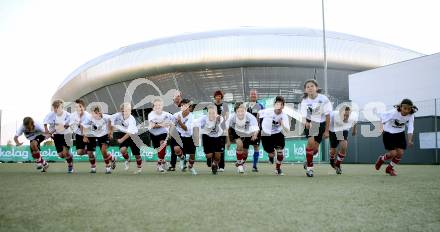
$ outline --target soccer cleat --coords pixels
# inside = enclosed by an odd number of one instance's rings
[[[110,167],[106,167],[105,172],[105,174],[111,174],[112,170],[112,168]]]
[[[113,171],[116,167],[116,161],[115,157],[112,157],[111,164],[111,168]]]
[[[125,160],[125,163],[124,161],[125,166],[124,170],[126,170],[126,172],[129,168],[129,160]]]
[[[169,168],[170,166],[168,162],[163,162],[165,163],[162,163],[164,170],[170,169]]]
[[[336,168],[335,163],[335,159],[331,159],[330,157],[330,163],[331,167],[335,169]]]
[[[336,172],[336,174],[341,175],[342,174],[342,170],[341,167],[336,166],[335,168]]]
[[[397,174],[393,168],[391,168],[387,167],[385,172],[391,176],[397,176]]]
[[[269,162],[272,164],[274,164],[274,157],[269,157]]]
[[[165,172],[165,168],[164,170],[163,165],[157,165],[157,171],[160,172]]]
[[[212,173],[215,175],[217,175],[218,167],[217,165],[213,164],[211,165]]]
[[[224,168],[218,168],[218,172],[224,172],[225,171]]]
[[[135,170],[134,174],[140,174],[142,171],[142,167],[138,167],[136,171]]]
[[[314,176],[313,171],[314,170],[307,170],[306,172],[306,176],[309,177],[313,177]]]
[[[242,165],[240,165],[237,167],[238,171],[237,169],[238,173],[242,173],[240,174],[244,173],[244,169]]]
[[[66,172],[70,174],[74,172],[73,166],[68,166],[68,171]]]
[[[49,164],[45,161],[43,165],[42,166],[42,171],[40,172],[46,172],[49,167]]]
[[[252,170],[252,172],[258,172],[258,168],[257,167],[253,167]]]
[[[380,170],[380,169],[384,162],[383,160],[383,156],[379,156],[375,164],[375,168],[376,170]]]
[[[190,170],[192,174],[193,175],[197,175],[197,170],[196,172],[195,168],[190,168]]]
[[[175,171],[175,168],[170,166],[167,170],[168,171]]]
[[[96,173],[96,168],[91,168],[90,173]]]
[[[39,170],[40,170],[44,167],[43,166],[41,163],[37,163],[36,165],[36,169]]]
[[[180,169],[182,172],[186,171],[186,167],[187,168],[185,164],[185,160],[184,159],[180,159],[179,165]]]
[[[280,176],[284,176],[284,174],[282,170],[280,169],[278,169],[274,172],[276,172],[276,175]]]

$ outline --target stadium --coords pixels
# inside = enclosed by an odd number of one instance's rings
[[[284,96],[287,102],[294,103],[300,102],[303,91],[303,82],[308,79],[316,79],[319,83],[323,83],[323,56],[322,31],[302,28],[243,28],[237,29],[189,34],[149,41],[127,46],[100,56],[85,63],[70,74],[60,85],[53,98],[71,102],[78,98],[82,98],[87,102],[103,102],[107,104],[109,113],[114,113],[123,101],[127,88],[133,80],[147,80],[152,81],[138,85],[130,99],[137,109],[151,108],[151,104],[136,105],[147,95],[166,95],[167,91],[174,89],[180,90],[185,97],[197,102],[212,101],[214,91],[221,89],[226,93],[227,101],[248,101],[249,89],[257,89],[260,98],[270,98],[280,95]],[[348,75],[362,71],[418,57],[423,54],[388,44],[351,35],[334,32],[326,32],[328,72],[328,93],[330,100],[335,102],[348,100]]]

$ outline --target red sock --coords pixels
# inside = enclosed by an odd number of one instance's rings
[[[73,166],[73,158],[71,154],[69,153],[68,152],[66,159],[66,161],[69,167],[72,166]]]
[[[284,158],[284,155],[277,155],[276,158],[277,158],[276,165],[276,169],[279,170],[281,166],[282,162]]]
[[[344,159],[345,157],[345,154],[339,153],[338,154],[337,159],[335,164],[338,168]]]
[[[248,157],[248,153],[246,152],[247,153],[243,153],[242,156],[244,162],[246,162]]]
[[[195,161],[191,159],[189,159],[189,168],[192,168],[194,164]]]
[[[96,167],[96,160],[94,156],[93,157],[89,157],[89,161],[91,165],[92,168]]]
[[[138,156],[135,156],[138,169],[139,168],[143,167],[142,166],[142,159],[140,155],[136,155]]]
[[[383,161],[390,160],[391,158],[389,155],[389,153],[387,153],[383,155],[382,158]]]
[[[337,154],[332,154],[330,151],[330,159],[334,160],[336,155]]]
[[[44,161],[41,156],[40,153],[41,152],[35,152],[37,153],[32,153],[32,156],[36,162],[36,163],[40,163],[39,164],[44,162]]]
[[[166,150],[165,148],[161,150],[158,152],[158,158],[160,159],[164,159],[165,158]]]
[[[110,161],[112,158],[112,156],[108,154],[104,157],[104,161],[107,167],[109,165]]]
[[[128,153],[122,153],[122,155],[125,160],[129,160],[129,157]]]
[[[241,165],[242,163],[243,157],[243,153],[242,152],[238,152],[237,150],[236,154],[237,162],[237,166]]]
[[[402,159],[395,157],[391,160],[391,161],[388,166],[389,169],[393,169],[400,161]]]
[[[306,148],[306,153],[307,167],[313,167],[313,154],[314,150],[312,149]]]

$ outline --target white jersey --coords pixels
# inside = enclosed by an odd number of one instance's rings
[[[234,129],[238,136],[243,137],[248,137],[252,136],[252,134],[258,131],[259,131],[258,122],[254,115],[248,112],[246,112],[245,116],[243,119],[239,119],[236,113],[233,113],[229,118],[227,124],[228,127]]]
[[[111,121],[112,125],[117,131],[130,134],[136,134],[138,133],[138,129],[136,125],[136,121],[134,117],[131,115],[126,119],[124,119],[123,114],[120,112],[116,113],[111,116]]]
[[[158,114],[154,111],[153,111],[148,114],[148,122],[150,125],[155,123],[159,124],[168,122],[172,123],[174,121],[174,117],[170,113],[163,111],[162,111],[160,115]],[[154,135],[167,134],[169,130],[169,128],[167,127],[161,127],[159,128],[153,128],[149,129],[149,132]]]
[[[82,116],[77,112],[75,112],[71,113],[70,118],[70,122],[69,124],[73,132],[74,133],[78,135],[83,135],[83,133],[81,131],[80,125],[84,125],[88,123],[90,120],[91,115],[86,111],[84,111]]]
[[[339,112],[340,111],[332,111],[330,114],[330,123],[329,130],[333,132],[338,132],[348,130],[355,125],[358,120],[358,113],[356,112],[352,112],[347,120],[348,121],[344,121]]]
[[[414,130],[414,114],[409,114],[405,116],[401,116],[403,115],[395,109],[388,111],[380,115],[381,121],[384,125],[384,131],[394,134],[397,133],[404,132],[406,125],[408,128],[408,134],[412,134]]]
[[[201,131],[201,133],[209,136],[210,137],[218,137],[223,136],[223,133],[224,131],[221,125],[222,124],[224,120],[222,116],[218,116],[218,120],[211,121],[207,115],[203,115],[199,120],[200,127]]]
[[[312,121],[315,122],[320,123],[325,121],[326,119],[326,115],[329,115],[332,110],[332,105],[327,96],[320,94],[318,94],[316,98],[312,99],[308,97],[302,100],[300,110],[301,108],[301,113],[302,117]]]
[[[182,116],[182,112],[181,111],[176,113],[173,116],[175,120],[176,128],[179,133],[182,137],[192,137],[193,133],[193,124],[194,118],[192,113],[190,113],[185,117]],[[187,131],[186,131],[182,128],[180,126],[177,122],[177,119],[179,116],[183,124],[187,127]]]
[[[281,127],[290,128],[290,124],[288,116],[283,112],[279,113],[281,114],[276,114],[273,109],[264,109],[259,112],[259,116],[263,119],[261,124],[262,128],[262,133],[263,131],[265,135],[269,135],[276,134],[281,132],[283,128]],[[282,121],[282,125],[281,125],[280,121]]]
[[[23,125],[20,126],[17,131],[16,134],[17,137],[21,136],[24,132],[25,137],[29,140],[35,140],[37,136],[42,135],[45,131],[44,127],[40,124],[38,123],[34,123],[34,129],[35,130],[31,131],[26,130],[25,126]]]
[[[92,116],[90,119],[87,123],[83,125],[84,129],[84,133],[86,136],[93,137],[101,137],[106,135],[109,133],[108,126],[110,122],[111,124],[111,116],[103,113],[102,118],[98,119],[93,118]]]
[[[56,114],[56,113],[52,111],[46,116],[44,120],[44,124],[47,124],[49,127],[49,132],[55,134],[67,134],[71,133],[70,127],[69,126],[66,130],[65,126],[70,124],[70,115],[67,111],[63,111],[63,112],[60,116]]]

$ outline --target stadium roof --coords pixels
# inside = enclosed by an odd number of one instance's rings
[[[53,99],[73,100],[108,85],[137,78],[172,72],[179,72],[183,71],[256,66],[289,66],[322,67],[323,61],[322,31],[318,30],[302,28],[239,28],[241,29],[226,30],[188,34],[148,41],[127,46],[108,53],[91,60],[76,69],[63,81],[54,95]],[[342,33],[326,31],[328,68],[361,71],[386,65],[421,56],[424,54],[389,44]]]

